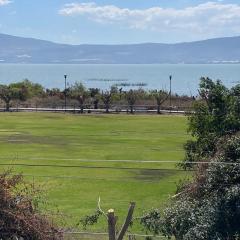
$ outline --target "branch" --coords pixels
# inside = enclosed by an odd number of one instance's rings
[[[187,192],[188,192],[188,189],[186,189],[176,194],[171,197],[173,199],[175,199]]]
[[[164,103],[169,97],[171,93],[169,92],[167,96],[166,95],[165,99],[162,100],[160,104],[160,105]]]
[[[135,202],[131,202],[130,205],[128,212],[128,214],[126,218],[125,222],[122,227],[122,228],[117,237],[117,240],[123,240],[123,238],[132,220],[132,218],[135,206],[136,205]]]
[[[99,196],[98,203],[98,210],[107,218],[108,218],[107,214],[102,210],[100,205],[101,201],[100,197]]]
[[[205,92],[203,93],[198,90],[199,95],[205,100],[208,107],[210,107],[209,100],[207,94]]]

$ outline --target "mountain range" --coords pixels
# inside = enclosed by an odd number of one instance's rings
[[[0,34],[0,63],[36,63],[55,64],[59,63],[63,64],[160,64],[167,63],[171,64],[186,63],[194,64],[225,63],[240,63],[240,37],[234,37],[218,38],[200,41],[180,43],[173,44],[153,43],[118,45],[88,45],[90,44],[75,45],[61,44],[43,40],[28,38],[18,37],[4,34]]]

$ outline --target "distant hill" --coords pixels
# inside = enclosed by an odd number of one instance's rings
[[[0,34],[0,63],[73,63],[82,64],[86,63],[105,64],[145,64],[168,63],[240,63],[240,37],[219,38],[195,42],[171,44],[151,43],[120,45],[74,45],[60,44],[42,40],[18,37],[2,34]]]

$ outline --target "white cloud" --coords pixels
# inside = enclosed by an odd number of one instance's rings
[[[18,58],[31,58],[31,56],[27,54],[23,54],[21,55],[17,55]]]
[[[178,32],[194,34],[202,34],[206,33],[213,36],[227,31],[227,33],[232,34],[240,33],[240,5],[236,4],[225,4],[219,1],[217,2],[208,2],[192,7],[188,7],[181,9],[154,7],[146,9],[134,9],[122,8],[112,5],[108,5],[100,6],[93,2],[91,3],[72,3],[66,4],[63,8],[59,10],[59,14],[66,16],[84,16],[96,22],[108,24],[118,24],[124,27],[139,29],[144,29],[163,32]]]
[[[6,5],[11,3],[11,1],[9,0],[0,0],[0,6]]]

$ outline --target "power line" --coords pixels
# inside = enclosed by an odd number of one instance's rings
[[[121,163],[177,163],[181,161],[168,160],[170,161],[162,160],[124,160],[119,159],[113,160],[115,159],[109,160],[100,159],[98,160],[90,159],[86,159],[68,158],[52,158],[32,157],[34,158],[28,157],[19,157],[15,156],[17,157],[11,158],[10,157],[7,159],[17,160],[25,160],[23,159],[30,160],[36,160],[53,161],[69,161],[86,162],[95,162],[93,163],[101,162],[112,163],[110,162],[116,163],[114,162]],[[5,159],[7,158],[1,158],[0,156],[0,159]]]
[[[97,235],[108,236],[108,233],[103,233],[95,232],[97,233],[91,232],[83,232],[76,231],[72,232],[59,232],[63,234],[84,235],[94,235],[92,236]],[[129,237],[129,236],[144,237],[150,237],[161,238],[165,238],[165,236],[157,235],[158,236],[150,235],[141,234],[133,233],[127,233],[129,234],[125,234]]]
[[[19,155],[17,152],[12,155],[1,156],[0,159],[20,159],[39,160],[50,160],[73,161],[106,161],[111,162],[109,161],[115,162],[119,161],[130,162],[151,162],[165,161],[163,160],[149,160],[143,159],[145,160],[123,159],[92,159],[76,158],[72,158],[46,157],[32,157],[24,155]],[[157,150],[166,153],[178,152],[185,153],[185,150],[183,149],[175,149],[171,150],[169,149],[165,149],[150,147],[150,149],[148,150]],[[202,151],[201,153],[214,154],[214,155],[218,152],[206,151]],[[135,149],[139,150],[139,148],[137,147],[128,147],[122,146],[121,148]],[[191,150],[191,153],[194,154],[198,154],[198,153]],[[226,151],[229,153],[235,153],[235,151]],[[148,152],[150,151],[143,150],[140,151]],[[86,145],[84,144],[79,144],[84,146]],[[173,162],[176,160],[169,160]]]
[[[141,146],[141,150],[144,151],[148,151],[152,150],[156,151],[173,152],[184,152],[184,149],[178,147],[176,148],[162,148],[158,146],[160,145],[152,145],[150,146]],[[122,148],[127,149],[139,149],[139,146],[132,146],[131,143],[125,142],[126,143],[113,142],[109,142],[110,145],[118,148],[118,149]],[[0,141],[4,143],[8,142],[11,143],[16,143],[20,142],[27,143],[32,143],[32,139],[31,138],[23,139],[11,139],[11,137],[8,138],[10,139],[2,138],[0,135]],[[72,138],[70,138],[70,142],[68,142],[68,146],[79,146],[84,147],[89,145],[89,142],[85,143],[73,142],[71,142]],[[101,143],[101,139],[95,140],[100,137],[103,137],[103,135],[94,135],[95,138],[89,138],[90,143],[92,139],[94,143],[95,144],[97,140],[100,144]],[[172,135],[181,136],[184,134],[180,133],[178,134],[165,134],[161,136],[168,136]],[[105,135],[105,137],[114,136],[118,136],[113,134],[107,134],[109,135]],[[57,144],[60,142],[56,141],[52,141],[50,140],[52,144]],[[39,140],[41,141],[34,141],[37,143],[42,143],[41,138],[40,136]],[[63,138],[69,137],[65,135],[61,135],[63,136],[57,136]],[[94,145],[96,146],[92,146],[92,148],[98,148],[98,146]],[[161,142],[161,139],[155,139],[160,142]],[[61,138],[60,143],[61,144],[62,143],[62,139]],[[141,134],[146,134],[143,132],[141,132]],[[88,135],[88,137],[92,137],[93,136]]]
[[[61,179],[73,179],[88,180],[107,181],[124,181],[129,182],[129,180],[135,180],[139,182],[156,183],[162,179],[160,179],[152,180],[148,179],[126,178],[105,178],[87,177],[72,176],[56,175],[40,175],[24,174],[20,174],[25,177],[42,178]],[[214,184],[213,182],[213,185],[220,186],[225,186],[240,185],[240,183],[220,183]],[[176,184],[178,182],[176,181],[164,181],[164,183],[172,183]],[[13,175],[15,174],[11,174],[9,175]]]
[[[137,170],[156,171],[167,171],[169,170],[179,172],[177,171],[182,171],[186,172],[186,170],[182,169],[168,169],[150,168],[140,168],[122,167],[103,166],[88,166],[70,165],[62,165],[44,164],[34,164],[16,163],[0,163],[0,166],[11,166],[30,167],[44,167],[63,168],[73,168],[92,169],[103,169],[122,170]]]
[[[89,180],[106,181],[122,181],[129,182],[130,180],[134,180],[137,182],[142,182],[155,183],[159,180],[162,180],[156,178],[156,180],[155,181],[146,179],[131,178],[132,177],[126,178],[108,178],[110,177],[105,178],[87,177],[72,176],[56,175],[40,175],[24,174],[20,174],[25,177],[39,178],[43,178],[60,179],[72,179]],[[164,183],[176,183],[176,181],[164,181]],[[11,174],[9,175],[13,175],[15,174]]]
[[[93,163],[100,162],[104,162],[108,163],[108,162],[129,163],[152,163],[167,164],[171,163],[176,164],[182,164],[180,163],[189,164],[198,164],[219,165],[240,165],[240,162],[212,161],[188,161],[158,160],[157,161],[153,160],[92,160],[76,159],[76,161],[83,162],[95,162]],[[70,165],[65,165],[45,164],[37,164],[17,163],[0,163],[0,165],[12,166],[16,166],[37,167],[48,167],[69,168],[104,168],[108,169],[133,170],[173,170],[178,171],[183,169],[169,169],[149,168],[140,168],[122,167],[102,166],[90,166]],[[47,159],[43,158],[34,158],[30,159],[27,160],[47,160]],[[75,159],[60,159],[63,161],[74,160],[75,162]],[[58,161],[57,159],[48,159],[48,160]]]

